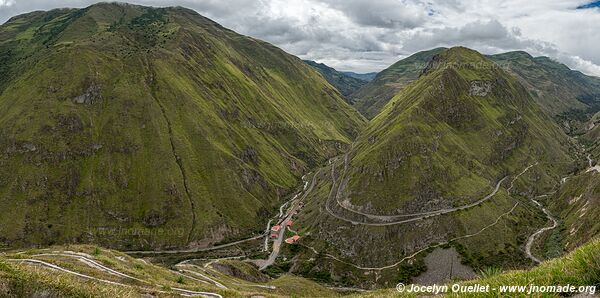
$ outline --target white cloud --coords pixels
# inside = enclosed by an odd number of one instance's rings
[[[583,0],[403,0],[137,0],[129,0],[138,4],[161,6],[179,5],[191,8],[233,30],[268,41],[301,58],[321,61],[339,69],[363,72],[383,69],[399,59],[418,51],[441,46],[464,45],[489,54],[513,50],[525,50],[534,55],[546,55],[582,72],[598,75],[600,71],[600,9],[575,9],[588,1]],[[0,23],[14,15],[32,10],[47,9],[58,7],[83,7],[98,1],[89,0],[0,0]]]
[[[15,4],[15,0],[0,0],[0,8],[3,7],[7,7],[11,6]]]

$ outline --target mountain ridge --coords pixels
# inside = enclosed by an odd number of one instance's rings
[[[305,64],[306,63],[321,73],[327,81],[331,84],[346,98],[347,102],[351,104],[350,96],[359,89],[366,84],[366,80],[359,79],[348,75],[324,64],[309,60],[304,60]]]
[[[578,71],[570,69],[565,65],[543,56],[535,57],[524,51],[514,51],[486,56],[499,65],[518,77],[545,112],[556,119],[566,130],[571,132],[580,131],[585,117],[589,117],[597,111],[598,94],[600,89],[600,78],[586,75]],[[393,96],[407,84],[415,80],[431,58],[446,48],[437,48],[430,50],[419,52],[399,61],[381,72],[382,76],[371,82],[352,96],[358,110],[369,119],[373,118]]]
[[[239,35],[189,9],[177,8],[154,8],[125,4],[101,3],[82,9],[41,12],[15,17],[0,27],[0,73],[5,74],[0,79],[0,148],[4,170],[0,175],[0,206],[15,216],[11,219],[3,217],[0,238],[5,244],[24,245],[91,241],[111,247],[132,249],[201,246],[262,232],[262,217],[275,213],[280,203],[301,182],[301,178],[308,170],[342,151],[365,122],[322,77],[300,60],[265,42]],[[134,235],[122,234],[130,229]]]

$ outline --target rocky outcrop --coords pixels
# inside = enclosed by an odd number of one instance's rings
[[[492,82],[488,81],[472,81],[471,84],[470,88],[469,93],[471,96],[481,96],[479,97],[487,96],[492,90],[493,85]]]
[[[85,92],[85,93],[74,98],[73,97],[73,102],[79,104],[92,104],[97,101],[101,99],[101,90],[100,86],[99,86],[94,83],[92,83]]]

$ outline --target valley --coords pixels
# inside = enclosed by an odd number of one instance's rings
[[[406,56],[379,73],[342,72],[321,63],[301,59],[261,40],[239,34],[189,9],[180,7],[150,7],[121,3],[98,3],[85,8],[41,11],[15,16],[0,27],[0,297],[417,297],[409,293],[399,293],[396,285],[538,283],[569,283],[580,286],[600,285],[599,205],[600,186],[598,122],[600,111],[600,79],[575,71],[547,57],[535,57],[521,51],[489,55],[461,46],[436,48]]]

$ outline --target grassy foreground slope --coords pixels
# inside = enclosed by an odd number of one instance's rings
[[[543,286],[572,285],[577,287],[582,286],[591,286],[600,287],[600,241],[597,239],[560,258],[547,261],[529,270],[522,270],[510,271],[500,274],[461,283],[461,285],[465,286],[478,284],[483,285],[490,285],[491,288],[509,285],[520,285],[524,286],[535,285]],[[574,295],[578,293],[552,293],[528,295],[527,293],[507,293],[501,294],[496,291],[488,293],[451,293],[442,296],[461,297],[561,297]],[[401,294],[394,290],[390,289],[352,296],[353,297],[418,297],[418,295],[406,294]]]
[[[264,218],[271,214],[308,169],[339,153],[356,135],[363,120],[320,75],[300,60],[267,43],[237,34],[185,8],[151,8],[126,4],[102,3],[83,9],[63,9],[25,14],[11,19],[0,28],[0,243],[9,246],[74,242],[91,242],[124,249],[140,249],[194,245],[202,246],[264,230]]]
[[[223,274],[214,269],[214,265],[196,265],[190,264],[173,266],[169,268],[158,266],[141,259],[136,259],[120,252],[87,245],[73,245],[69,246],[56,246],[45,249],[35,249],[17,252],[8,252],[0,255],[0,297],[145,297],[149,295],[153,297],[219,297],[250,297],[259,295],[265,297],[333,297],[337,296],[334,292],[309,280],[289,275],[274,279],[267,279],[259,281],[250,281]],[[262,274],[253,267],[257,274]]]
[[[143,294],[159,297],[180,297],[188,291],[211,293],[227,297],[249,297],[258,295],[266,297],[339,297],[340,295],[320,285],[305,279],[289,275],[263,283],[254,283],[218,274],[210,269],[192,267],[193,271],[212,278],[212,282],[198,275],[194,275],[189,272],[180,272],[146,263],[115,251],[100,249],[88,246],[73,246],[27,251],[17,255],[9,253],[0,256],[0,296],[5,297],[90,297],[139,297]],[[600,242],[596,239],[560,258],[547,261],[529,270],[510,271],[465,282],[460,283],[465,286],[476,284],[489,285],[493,288],[505,285],[551,285],[600,286]],[[41,260],[99,280],[92,280],[36,265],[20,263],[11,260],[32,258]],[[417,297],[417,295],[398,293],[396,289],[386,289],[352,295],[349,297]],[[130,277],[117,276],[99,270],[73,258],[69,255],[80,255]],[[499,294],[493,292],[489,294],[469,294],[461,293],[461,296],[484,297],[505,297],[526,296],[522,294]],[[57,253],[60,249],[69,249],[63,252],[66,256],[39,255]],[[219,288],[211,283],[216,282],[227,288]],[[544,295],[544,297],[563,297],[558,295]],[[105,283],[110,280],[121,285]]]

